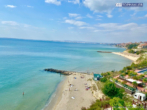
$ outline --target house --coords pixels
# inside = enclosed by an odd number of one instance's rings
[[[102,79],[102,75],[98,74],[93,74],[93,79],[96,81],[100,80],[101,77]]]
[[[138,99],[142,101],[146,100],[146,95],[142,93],[136,93],[132,96],[136,99]]]
[[[139,49],[143,48],[147,48],[147,43],[142,43],[144,44],[140,44],[137,48]]]

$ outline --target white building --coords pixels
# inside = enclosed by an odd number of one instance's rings
[[[133,95],[135,99],[138,99],[142,101],[146,100],[146,95],[142,93],[136,93]]]

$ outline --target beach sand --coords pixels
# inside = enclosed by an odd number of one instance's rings
[[[137,59],[141,56],[133,54],[126,52],[111,52],[114,54],[122,56],[131,60],[135,63],[136,63]]]
[[[67,76],[63,83],[62,84],[58,89],[57,91],[58,93],[57,92],[56,97],[53,102],[53,103],[46,107],[45,110],[81,110],[82,107],[90,107],[90,105],[97,99],[92,95],[92,91],[91,89],[87,90],[86,91],[86,86],[93,86],[90,84],[92,84],[90,80],[87,79],[92,79],[93,75],[84,74],[74,73],[74,74]],[[84,76],[84,78],[81,78],[81,76]],[[71,84],[72,86],[69,85]],[[73,100],[72,98],[73,96]]]

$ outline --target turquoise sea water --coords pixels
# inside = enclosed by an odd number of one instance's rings
[[[53,68],[67,70],[86,72],[94,72],[98,73],[113,70],[120,70],[125,66],[131,64],[131,61],[123,57],[116,55],[108,53],[99,53],[95,51],[108,51],[121,52],[125,50],[122,48],[117,48],[112,46],[96,44],[91,44],[69,43],[62,42],[40,41],[19,40],[13,39],[0,39],[0,110],[41,110],[48,103],[51,96],[56,89],[58,84],[64,79],[64,76],[60,76],[59,74],[47,72],[43,71],[44,68]],[[23,91],[25,94],[24,96],[22,95]]]

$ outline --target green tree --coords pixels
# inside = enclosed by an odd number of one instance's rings
[[[137,87],[138,85],[136,81],[135,81],[131,83],[134,85],[132,86]]]
[[[131,53],[135,53],[134,50],[131,49],[127,52]]]
[[[138,79],[142,79],[144,77],[142,75],[138,75],[137,77]]]
[[[140,44],[135,43],[127,45],[128,50],[129,49],[132,49],[135,48],[133,49],[138,48],[136,47]]]
[[[105,95],[111,97],[111,98],[115,97],[119,97],[122,98],[123,96],[124,89],[117,88],[113,82],[106,82],[102,90]]]
[[[113,110],[125,110],[125,105],[124,100],[121,99],[117,97],[115,97],[109,101],[110,104],[113,108]]]
[[[147,83],[147,78],[144,78],[143,81],[145,83]]]

